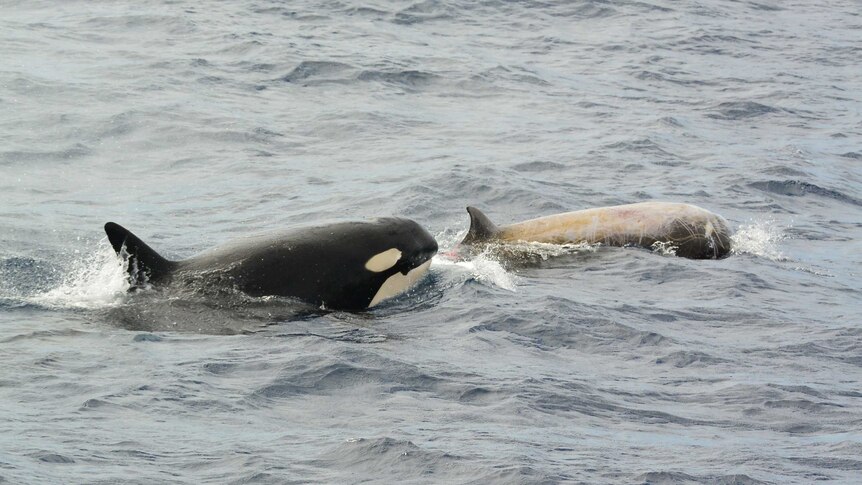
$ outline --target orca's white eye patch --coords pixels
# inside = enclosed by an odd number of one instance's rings
[[[365,264],[365,268],[370,271],[378,273],[385,271],[393,267],[399,260],[401,258],[402,252],[396,248],[392,248],[375,255],[368,260]]]

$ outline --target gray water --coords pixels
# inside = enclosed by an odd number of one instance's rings
[[[438,2],[259,2],[0,2],[0,483],[795,483],[862,482],[862,20],[859,2],[710,1]],[[408,294],[365,313],[328,312],[276,300],[148,293],[131,294],[100,226],[110,220],[123,224],[170,258],[186,257],[246,233],[388,215],[412,217],[436,235],[442,248],[426,281]],[[535,246],[527,263],[512,265],[488,255],[456,263],[445,256],[468,226],[465,205],[476,205],[499,225],[563,211],[647,200],[668,200],[697,204],[726,217],[736,230],[734,255],[719,261],[693,261],[631,248]]]

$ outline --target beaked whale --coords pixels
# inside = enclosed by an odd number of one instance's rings
[[[416,283],[427,271],[438,248],[436,241],[426,230],[412,220],[401,218],[381,218],[370,221],[337,223],[243,238],[182,261],[170,261],[161,256],[128,230],[110,221],[104,226],[108,238],[117,254],[128,259],[128,270],[132,288],[189,284],[228,286],[254,297],[269,296],[294,297],[326,308],[344,310],[359,310],[374,306],[384,299],[400,294]]]
[[[656,249],[661,246],[674,248],[677,256],[694,259],[719,259],[727,256],[731,248],[730,230],[727,221],[720,216],[694,205],[668,202],[644,202],[631,204],[589,209],[547,216],[497,228],[480,210],[473,207],[467,207],[471,220],[470,229],[461,244],[469,246],[483,245],[488,243],[531,242],[558,244],[602,244],[612,246],[635,246],[650,249]]]

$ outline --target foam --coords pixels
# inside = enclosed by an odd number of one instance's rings
[[[89,309],[116,306],[122,302],[130,286],[126,267],[127,263],[118,257],[104,237],[92,251],[78,257],[74,260],[58,286],[47,291],[36,294],[28,298],[29,303],[52,308],[76,308]]]
[[[732,243],[732,254],[749,254],[775,261],[782,261],[786,260],[779,247],[780,242],[786,238],[785,230],[791,226],[783,227],[771,218],[766,220],[752,220],[747,224],[740,225],[731,237]]]
[[[457,261],[442,255],[437,255],[432,258],[432,265],[447,272],[467,274],[475,280],[480,283],[505,289],[512,292],[516,291],[517,277],[505,269],[500,262],[483,253],[475,256],[468,260]]]

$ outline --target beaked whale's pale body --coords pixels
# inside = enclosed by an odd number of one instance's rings
[[[610,246],[635,246],[655,250],[657,243],[673,247],[677,256],[695,259],[719,259],[728,255],[731,248],[730,230],[727,221],[720,216],[697,206],[682,203],[660,202],[644,202],[631,204],[589,209],[547,216],[497,228],[481,211],[473,207],[466,208],[471,218],[471,227],[461,244],[474,245],[492,242],[501,243],[521,241],[557,244],[602,244]]]

